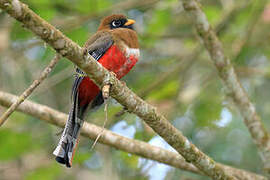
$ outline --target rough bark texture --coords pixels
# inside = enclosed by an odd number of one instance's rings
[[[270,138],[268,133],[264,127],[262,123],[260,118],[256,112],[255,107],[251,102],[247,94],[241,85],[229,58],[225,56],[222,45],[215,33],[212,29],[208,21],[206,16],[202,10],[201,11],[200,5],[197,1],[193,0],[182,0],[184,9],[190,14],[193,22],[199,35],[202,39],[206,48],[208,51],[219,73],[220,78],[223,80],[226,92],[234,101],[244,119],[244,121],[253,139],[259,150],[262,159],[264,163],[264,167],[267,172],[270,173]]]
[[[203,175],[204,174],[191,164],[186,162],[183,157],[182,157],[177,153],[153,146],[147,143],[140,141],[127,138],[116,134],[108,130],[104,130],[99,142],[113,147],[117,149],[143,157],[149,159],[157,161],[162,163],[167,164],[180,169],[192,172]],[[19,111],[25,113],[49,123],[62,127],[64,127],[67,118],[67,114],[60,112],[46,106],[42,105],[26,100],[16,109]],[[229,172],[238,179],[247,180],[265,180],[268,178],[258,175],[242,170],[233,168],[225,165],[219,164],[221,166]],[[82,135],[91,139],[94,141],[103,129],[104,128],[85,122],[82,128]],[[11,94],[0,91],[0,105],[8,107],[19,98]]]
[[[95,82],[99,87],[109,83],[112,84],[111,95],[121,104],[126,107],[129,111],[134,113],[146,122],[156,132],[162,137],[189,162],[193,164],[207,175],[215,179],[235,179],[224,167],[216,163],[210,158],[203,153],[196,147],[174,127],[161,115],[157,112],[156,108],[148,104],[131,91],[91,57],[84,56],[82,48],[62,34],[62,33],[38,16],[25,5],[17,0],[0,0],[0,8],[4,10],[19,21],[23,23],[25,27],[29,29],[53,47],[58,53],[72,61],[75,64],[86,72]],[[197,14],[198,12],[193,10],[193,6],[196,7],[197,3],[194,1],[186,1],[186,5],[185,8],[195,14],[195,22],[206,22],[206,24],[199,23],[198,27],[204,30],[198,32],[203,35],[205,30],[209,30],[209,35],[205,36],[211,41],[218,42],[213,33],[211,33],[209,25],[206,20],[205,16],[200,17],[201,14]],[[216,66],[219,67],[221,76],[224,74],[234,74],[233,68],[221,68],[227,65],[228,60],[224,61],[224,54],[220,51],[213,51],[213,57],[217,56]],[[265,131],[261,131],[257,137],[263,136]],[[228,78],[227,81],[229,82],[238,80]],[[209,43],[210,50],[215,49],[214,47]],[[241,97],[242,94],[238,94],[237,97]],[[257,130],[258,126],[254,124]],[[221,48],[217,46],[217,50]],[[237,81],[237,84],[241,87]]]
[[[29,29],[49,44],[60,54],[70,60],[85,72],[100,87],[108,83],[112,84],[111,92],[111,96],[130,111],[137,115],[142,119],[157,133],[166,141],[178,152],[184,157],[186,161],[190,162],[207,175],[215,179],[235,179],[231,174],[209,157],[202,152],[194,145],[173,126],[169,122],[166,118],[157,112],[156,108],[145,102],[130,90],[113,75],[105,69],[96,61],[90,56],[84,56],[82,48],[62,34],[62,33],[37,15],[24,4],[17,0],[0,0],[0,8],[4,10],[19,21],[23,23],[25,27]]]

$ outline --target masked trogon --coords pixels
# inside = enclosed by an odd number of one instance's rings
[[[137,35],[133,28],[134,21],[121,14],[113,14],[113,15],[106,17],[102,20],[97,32],[86,42],[84,46],[85,52],[89,53],[90,55],[107,69],[115,74],[118,79],[120,79],[128,73],[136,63],[139,57],[139,47]],[[95,108],[103,104],[104,100],[100,89],[84,72],[77,68],[76,70],[77,74],[72,89],[72,104],[68,119],[59,143],[57,147],[53,153],[56,157],[57,162],[64,164],[68,167],[72,167],[72,161],[76,147],[78,143],[78,137],[87,111]]]

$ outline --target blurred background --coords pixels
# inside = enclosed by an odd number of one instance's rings
[[[168,120],[205,153],[217,161],[229,165],[262,174],[262,162],[239,113],[229,97],[224,92],[222,83],[212,62],[196,33],[192,23],[177,0],[160,1],[156,0],[130,0],[126,1],[108,0],[22,0],[35,12],[62,31],[66,35],[81,46],[97,29],[101,18],[112,13],[125,13],[128,17],[136,20],[135,28],[139,35],[141,50],[140,60],[134,69],[123,79],[132,90],[148,102],[157,107],[160,112],[166,116]],[[27,180],[80,179],[144,180],[209,179],[205,177],[177,169],[99,144],[93,150],[89,150],[94,141],[82,137],[75,156],[73,168],[69,169],[56,163],[52,153],[58,142],[61,129],[30,116],[15,112],[0,130],[0,179],[9,180],[23,179]],[[266,0],[257,1],[245,0],[203,0],[202,8],[223,44],[225,53],[231,60],[242,84],[256,108],[266,128],[270,131],[270,60],[270,40],[270,2]],[[18,95],[22,93],[38,76],[54,56],[55,52],[38,38],[13,19],[0,10],[0,90]],[[67,113],[70,106],[70,95],[74,72],[74,65],[67,60],[62,59],[56,66],[51,74],[37,89],[29,99]],[[109,106],[109,120],[106,127],[114,132],[127,137],[141,140],[171,150],[169,146],[135,115],[127,113],[115,116],[122,108],[115,100],[111,100]],[[89,115],[86,121],[102,126],[105,118],[103,105],[99,110]],[[0,106],[0,114],[7,109]]]

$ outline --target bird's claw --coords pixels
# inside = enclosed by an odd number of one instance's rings
[[[110,74],[116,77],[117,77],[117,74],[112,71],[110,71]]]

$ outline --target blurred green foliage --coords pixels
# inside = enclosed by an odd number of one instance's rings
[[[25,132],[15,132],[10,129],[1,129],[0,134],[0,146],[1,144],[0,153],[0,160],[5,160],[3,161],[17,159],[25,153],[30,151],[33,147],[31,135]]]
[[[31,172],[28,172],[25,177],[25,180],[38,180],[36,179],[43,180],[50,180],[57,179],[57,176],[58,178],[61,172],[60,167],[58,165],[54,164],[55,165],[51,165],[46,167],[40,167]]]

